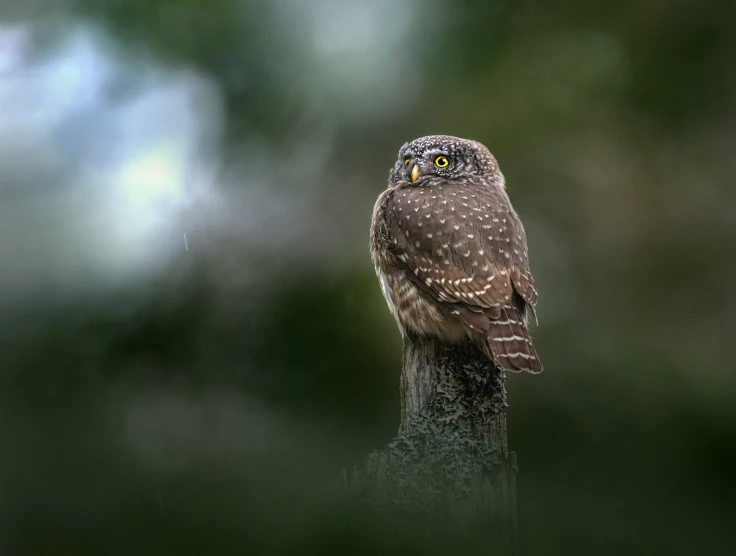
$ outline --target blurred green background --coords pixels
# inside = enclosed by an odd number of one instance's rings
[[[334,516],[333,488],[339,470],[389,442],[398,428],[400,337],[381,295],[368,254],[369,215],[402,143],[437,132],[480,140],[496,154],[528,234],[532,267],[540,290],[539,326],[531,330],[547,370],[541,375],[509,377],[509,440],[519,459],[519,512],[523,554],[731,554],[736,544],[736,356],[732,347],[736,325],[736,3],[693,0],[600,2],[321,0],[37,0],[26,2],[0,1],[0,554],[291,554],[429,550],[420,540],[380,537],[371,526],[343,529]]]

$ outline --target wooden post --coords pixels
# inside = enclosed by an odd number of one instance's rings
[[[504,554],[517,554],[516,489],[516,456],[508,448],[507,440],[505,374],[470,344],[446,346],[433,339],[406,336],[404,343],[401,383],[401,421],[397,437],[383,449],[368,455],[364,467],[343,478],[350,491],[382,519],[383,526],[400,530],[404,535],[409,527],[415,535],[487,535],[489,546]]]

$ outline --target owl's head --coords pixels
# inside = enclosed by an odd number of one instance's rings
[[[482,182],[489,185],[504,188],[504,179],[493,156],[485,146],[478,142],[451,136],[434,135],[419,138],[403,145],[399,151],[396,163],[391,172],[389,181],[391,186],[400,186],[431,187],[448,181],[465,180],[472,178],[472,182]]]

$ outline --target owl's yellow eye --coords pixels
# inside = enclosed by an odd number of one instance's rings
[[[442,156],[440,155],[435,158],[434,162],[436,166],[440,168],[444,168],[448,166],[449,165],[449,161],[446,156]]]
[[[407,156],[404,160],[404,166],[408,166],[410,162],[410,158],[408,157]]]

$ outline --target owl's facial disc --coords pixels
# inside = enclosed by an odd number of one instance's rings
[[[431,176],[442,176],[447,175],[445,171],[452,165],[452,156],[444,149],[431,149],[418,152],[405,151],[399,159],[400,164],[398,168],[398,174],[411,183],[414,184]]]

